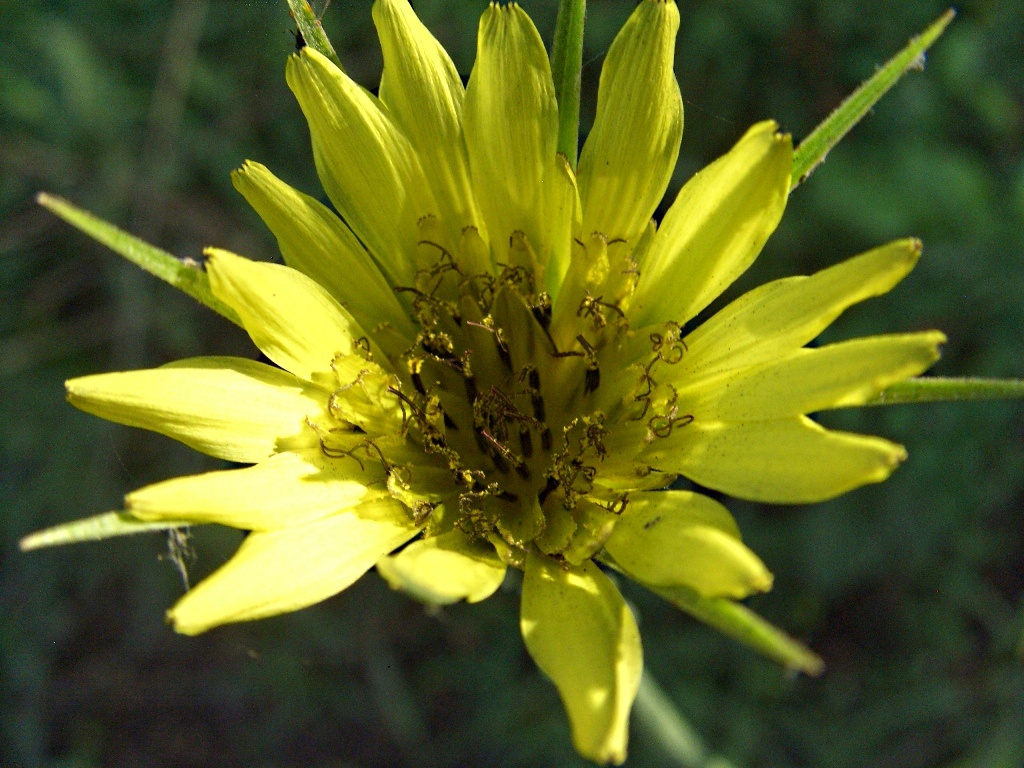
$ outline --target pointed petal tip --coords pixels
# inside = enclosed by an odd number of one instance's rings
[[[176,606],[166,611],[165,616],[165,621],[179,634],[190,636],[196,636],[212,628],[215,624],[206,624],[183,618]]]
[[[45,547],[47,543],[45,539],[42,535],[43,531],[37,531],[24,537],[19,540],[18,545],[20,552],[26,552],[31,551]]]

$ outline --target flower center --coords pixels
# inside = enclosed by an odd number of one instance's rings
[[[492,543],[509,563],[520,563],[530,547],[577,564],[599,550],[627,502],[627,491],[645,486],[652,469],[634,459],[646,441],[666,436],[680,420],[673,390],[658,385],[652,373],[658,363],[678,363],[684,348],[674,323],[638,342],[629,331],[625,309],[637,273],[626,243],[608,244],[600,234],[576,245],[555,300],[543,289],[545,270],[524,232],[510,234],[507,262],[492,262],[489,248],[474,227],[465,228],[458,246],[450,249],[432,216],[420,220],[419,267],[411,284],[394,286],[419,329],[413,343],[390,355],[397,376],[377,376],[359,368],[364,358],[350,361],[347,375],[335,364],[338,379],[384,391],[383,402],[396,404],[391,428],[364,418],[362,425],[351,413],[353,383],[332,398],[332,414],[372,434],[402,435],[379,439],[348,433],[332,439],[339,456],[365,456],[384,465],[391,493],[412,508],[414,517],[441,531],[455,527]]]

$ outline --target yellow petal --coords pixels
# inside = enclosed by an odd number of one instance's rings
[[[311,432],[305,425],[305,417],[322,415],[325,405],[323,394],[301,383],[290,373],[246,359],[219,357],[204,357],[184,360],[156,369],[94,375],[70,380],[66,384],[68,401],[81,410],[121,424],[152,430],[176,439],[206,454],[236,462],[256,463],[292,444],[309,444]]]
[[[559,153],[552,162],[553,169],[546,179],[550,200],[550,219],[546,234],[550,246],[544,266],[544,283],[551,297],[556,299],[570,266],[574,233],[579,233],[581,224],[581,208],[576,178],[566,158]]]
[[[633,616],[616,588],[592,561],[587,561],[581,566],[562,565],[547,557],[530,554],[527,561],[522,591],[521,630],[528,650],[540,669],[553,680],[559,691],[570,721],[574,745],[583,756],[595,762],[620,764],[625,761],[628,736],[628,716],[639,685],[642,668],[642,653],[638,630]]]
[[[661,491],[633,494],[604,547],[629,576],[645,584],[656,586],[683,586],[691,588],[704,597],[723,597],[738,599],[771,589],[772,577],[762,561],[741,542],[734,520],[724,507],[706,496],[685,491]]]
[[[709,375],[740,367],[752,366],[781,357],[811,341],[848,307],[860,301],[886,293],[909,273],[921,254],[920,241],[905,239],[882,246],[823,270],[809,277],[791,277],[768,283],[743,295],[709,319],[686,338],[687,349],[680,363],[670,369],[662,368],[662,374],[673,381],[696,374]]]
[[[329,373],[336,355],[350,355],[353,350],[353,336],[361,335],[350,317],[324,288],[298,271],[282,265],[252,261],[219,249],[207,249],[207,270],[214,295],[236,310],[255,345],[274,362],[302,379],[311,380],[314,373]]]
[[[670,319],[683,324],[706,306],[749,267],[780,220],[787,200],[792,162],[792,145],[789,135],[779,135],[775,122],[767,121],[754,125],[727,154],[696,174],[682,189],[664,219],[650,251],[640,266],[640,276],[630,313],[633,325],[640,328]]]
[[[395,555],[382,558],[377,564],[378,571],[394,589],[401,589],[428,605],[442,605],[454,603],[464,599],[470,603],[479,602],[494,593],[504,580],[506,566],[497,556],[492,546],[475,541],[460,531],[454,530],[448,533],[414,542]]]
[[[387,323],[408,339],[415,338],[415,331],[390,285],[365,249],[345,224],[324,205],[286,184],[259,163],[247,161],[231,175],[234,186],[253,207],[276,237],[286,264],[306,275],[322,286],[370,332],[381,323]]]
[[[371,568],[380,557],[413,537],[417,533],[403,505],[390,500],[379,500],[362,505],[358,508],[302,525],[250,534],[230,561],[185,595],[167,614],[179,633],[195,635],[221,624],[267,617],[300,609],[321,601],[345,589]]]
[[[938,346],[946,340],[941,332],[866,337],[813,349],[799,349],[780,359],[734,373],[727,373],[701,382],[680,392],[687,409],[707,420],[722,421],[770,420],[828,409],[861,405],[892,384],[923,372],[939,358]]]
[[[464,118],[466,139],[477,198],[485,218],[496,261],[508,263],[509,238],[516,231],[524,232],[541,261],[546,260],[550,243],[545,242],[550,202],[544,181],[546,174],[553,172],[557,140],[557,107],[547,53],[538,32],[525,12],[514,3],[502,7],[495,3],[489,6],[480,20],[477,57],[467,89]]]
[[[583,206],[583,235],[601,231],[609,241],[622,238],[633,245],[646,226],[663,196],[676,164],[683,127],[682,101],[673,69],[676,32],[679,25],[679,13],[674,2],[661,0],[642,0],[611,45],[601,72],[596,118],[580,158],[579,183]]]
[[[323,56],[307,46],[287,61],[286,78],[309,123],[316,166],[325,190],[344,220],[367,247],[381,268],[394,284],[407,284],[416,269],[411,257],[417,241],[416,221],[423,215],[437,214],[428,183],[412,146],[376,98],[355,83]]]
[[[380,100],[416,150],[437,202],[440,219],[455,239],[467,225],[481,228],[483,223],[477,209],[471,186],[468,157],[462,131],[463,83],[453,63],[443,48],[416,16],[407,0],[376,0],[373,7],[373,16],[380,38],[384,61],[380,87]]]
[[[368,488],[367,483],[383,481],[383,471],[375,464],[365,465],[372,471],[364,472],[358,462],[350,458],[329,458],[317,447],[300,452],[286,452],[275,455],[255,466],[177,478],[145,487],[126,496],[126,508],[134,516],[143,521],[185,520],[195,523],[216,523],[248,530],[270,530],[304,524],[355,506],[366,499],[380,496],[384,491]]]
[[[880,438],[827,430],[803,416],[781,420],[743,423],[697,422],[675,428],[669,437],[655,439],[641,456],[658,470],[678,472],[703,485],[739,498],[772,503],[812,503],[832,498],[860,486],[885,480],[907,455],[902,447]]]

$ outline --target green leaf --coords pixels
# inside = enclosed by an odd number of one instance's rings
[[[859,87],[827,118],[804,139],[794,153],[791,187],[791,193],[822,162],[827,154],[845,135],[873,106],[891,88],[910,70],[923,68],[925,52],[942,33],[955,16],[955,11],[950,9],[918,36],[911,39],[907,46],[892,58],[870,78]]]
[[[725,598],[702,598],[694,591],[680,587],[647,587],[657,594],[701,621],[783,665],[792,670],[816,676],[824,670],[824,661],[810,650],[744,606]]]
[[[340,69],[344,71],[343,65],[324,31],[320,20],[313,11],[307,0],[287,0],[290,9],[290,13],[297,25],[302,42],[325,56]]]
[[[194,524],[187,521],[164,521],[150,522],[140,521],[127,512],[109,512],[69,522],[35,532],[23,538],[19,544],[21,551],[28,551],[48,547],[88,541],[96,541],[118,536],[188,527]]]
[[[551,57],[551,65],[559,111],[559,130],[557,148],[568,160],[574,172],[577,167],[577,159],[582,61],[586,0],[560,0]]]
[[[207,274],[194,262],[184,261],[163,250],[153,246],[59,197],[41,192],[37,197],[37,202],[65,221],[143,269],[187,294],[237,325],[242,325],[237,313],[214,296],[210,288]]]
[[[925,377],[907,379],[884,390],[864,405],[890,405],[912,403],[1005,399],[1013,399],[1024,398],[1024,380],[1015,379],[960,378]]]

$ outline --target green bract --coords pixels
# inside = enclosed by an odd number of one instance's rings
[[[642,0],[609,51],[601,76],[596,119],[577,171],[557,152],[559,115],[548,57],[534,25],[520,7],[492,5],[481,19],[477,60],[468,87],[405,0],[376,0],[374,13],[386,62],[378,99],[309,47],[289,59],[286,77],[310,125],[316,166],[337,214],[249,161],[232,178],[275,235],[287,266],[253,262],[218,249],[207,251],[208,288],[227,316],[237,318],[273,366],[235,358],[198,358],[151,370],[88,376],[67,382],[71,404],[103,418],[164,433],[210,455],[254,466],[165,481],[129,494],[124,512],[81,527],[82,535],[97,536],[156,524],[217,523],[252,531],[231,561],[183,597],[168,616],[186,634],[301,608],[338,593],[375,565],[390,584],[432,604],[483,600],[499,587],[509,566],[524,571],[521,627],[527,649],[562,694],[577,749],[593,761],[621,763],[626,757],[628,715],[639,684],[643,659],[635,620],[598,560],[676,600],[739,599],[771,587],[772,577],[722,505],[695,492],[664,490],[680,476],[741,498],[786,503],[819,501],[888,477],[906,452],[884,439],[825,430],[805,414],[871,402],[883,389],[925,371],[937,358],[941,332],[870,337],[813,349],[804,347],[851,304],[886,292],[911,270],[921,251],[916,240],[897,241],[808,277],[780,279],[744,295],[690,332],[687,324],[751,265],[782,216],[790,189],[793,155],[790,137],[763,121],[685,185],[658,227],[651,219],[673,172],[683,126],[682,104],[672,68],[678,13],[672,1]],[[728,609],[703,605],[703,615],[722,617]]]

